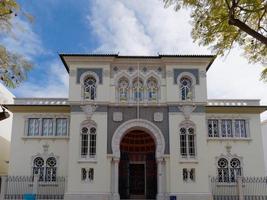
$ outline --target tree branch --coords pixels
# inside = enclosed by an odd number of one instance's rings
[[[236,19],[230,16],[229,21],[228,20],[229,25],[233,25],[239,28],[248,34],[264,44],[267,45],[267,38],[256,31],[252,29],[247,25],[238,19]]]

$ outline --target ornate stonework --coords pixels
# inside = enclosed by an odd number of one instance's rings
[[[122,112],[113,112],[113,121],[118,122],[119,122],[123,120],[123,116]]]
[[[185,120],[181,122],[179,126],[179,128],[183,128],[181,127],[186,128],[191,128],[191,127],[195,129],[196,127],[194,123],[195,122],[193,122],[189,120]]]
[[[178,107],[179,109],[183,114],[185,118],[185,120],[189,120],[190,118],[191,113],[196,109],[196,106],[192,104],[191,105],[187,104],[189,105],[183,105]]]
[[[120,158],[120,143],[123,137],[128,131],[136,129],[143,130],[150,134],[151,136],[154,140],[156,144],[156,158],[159,159],[163,157],[165,148],[165,142],[164,137],[159,128],[155,125],[149,121],[141,119],[134,119],[127,121],[120,125],[115,132],[112,139],[112,147],[113,157],[118,158]]]
[[[91,119],[91,118],[95,111],[97,107],[96,105],[84,105],[86,106],[81,106],[81,108],[85,114],[87,118],[87,119]]]
[[[159,122],[163,121],[163,113],[161,112],[155,112],[154,115],[154,120],[155,122]]]

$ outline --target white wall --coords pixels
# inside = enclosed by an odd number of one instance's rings
[[[4,138],[0,136],[0,176],[3,175],[7,175],[8,171],[8,165],[7,161],[9,161],[9,156],[10,142]]]
[[[262,139],[263,147],[264,151],[264,155],[265,169],[265,175],[267,175],[267,120],[266,120],[261,123]]]
[[[241,157],[241,164],[243,161],[243,176],[264,176],[264,157],[263,153],[262,140],[260,126],[260,114],[241,114],[237,115],[229,114],[214,114],[211,116],[223,117],[224,119],[228,119],[241,118],[249,120],[249,137],[246,139],[208,139],[207,146],[209,150],[207,156],[209,159],[209,164],[208,169],[209,175],[213,175],[213,176],[217,174],[217,170],[216,165],[217,167],[216,157],[223,155],[227,155],[226,146],[231,146],[231,150],[230,152],[232,155]],[[207,130],[206,133],[207,136]]]
[[[10,160],[9,171],[9,175],[28,175],[28,176],[32,175],[32,165],[33,157],[40,153],[40,155],[44,154],[44,150],[43,145],[49,144],[48,154],[52,153],[59,158],[58,163],[58,176],[67,176],[68,152],[68,139],[57,139],[56,137],[52,139],[47,139],[43,137],[29,138],[24,137],[25,123],[26,117],[32,113],[15,113],[13,118],[16,123],[13,126],[11,141]]]
[[[95,194],[100,193],[106,193],[110,192],[111,164],[110,160],[107,156],[107,113],[95,113],[91,119],[96,122],[97,125],[96,130],[97,128],[96,160],[92,162],[86,160],[82,160],[80,156],[80,125],[86,118],[85,114],[81,112],[73,112],[71,115],[70,135],[69,152],[69,158],[68,165],[69,163],[68,176],[68,188],[67,193],[91,193]],[[94,168],[94,181],[90,182],[85,182],[81,181],[81,168]]]

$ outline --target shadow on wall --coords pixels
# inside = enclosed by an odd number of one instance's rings
[[[8,168],[9,154],[10,146],[10,142],[4,138],[0,136],[0,176],[7,175],[8,173]]]

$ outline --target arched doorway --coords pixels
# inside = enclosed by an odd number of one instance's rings
[[[150,135],[144,131],[138,130],[134,130],[127,133],[122,139],[120,145],[120,150],[121,154],[119,166],[119,192],[121,199],[139,198],[142,199],[155,199],[157,192],[157,168],[155,156],[155,151],[156,147],[154,139]]]
[[[156,200],[163,200],[165,191],[165,165],[164,158],[165,144],[165,140],[163,135],[160,129],[153,123],[147,120],[141,119],[133,119],[125,122],[118,127],[114,133],[111,145],[112,149],[111,170],[112,171],[111,178],[111,184],[112,200],[120,200],[119,189],[119,166],[121,155],[120,144],[126,134],[136,130],[142,131],[148,134],[153,138],[155,145],[155,156],[157,164],[157,191]]]

